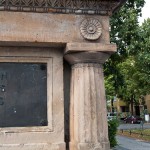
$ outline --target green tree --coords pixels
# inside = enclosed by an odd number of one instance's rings
[[[137,34],[139,29],[139,26],[138,19],[142,14],[141,15],[141,10],[144,5],[145,1],[143,0],[127,0],[126,4],[116,13],[112,16],[111,21],[111,42],[112,42],[116,43],[118,47],[117,52],[118,53],[114,55],[110,58],[114,60],[113,61],[117,59],[117,62],[121,62],[127,57],[129,53],[133,53],[135,51],[134,46],[137,41],[139,41],[139,34]]]
[[[143,73],[139,70],[135,60],[136,60],[134,56],[130,56],[122,63],[118,64],[119,67],[121,72],[124,76],[124,81],[125,81],[123,86],[121,87],[120,88],[118,95],[118,97],[122,98],[125,101],[129,104],[131,104],[131,114],[133,114],[133,104],[138,105],[139,105],[139,99],[143,97],[143,96],[147,94],[148,87],[147,84],[144,83],[148,82],[143,78]]]
[[[128,0],[124,6],[116,13],[112,16],[111,21],[111,42],[116,43],[118,47],[117,51],[118,52],[111,56],[111,57],[108,62],[105,63],[105,71],[106,93],[107,97],[118,95],[118,96],[124,98],[129,104],[130,102],[132,106],[134,101],[135,103],[136,101],[139,88],[140,82],[137,82],[139,77],[141,77],[140,71],[137,63],[134,63],[141,57],[137,56],[137,49],[140,50],[141,45],[138,44],[141,39],[141,34],[143,34],[139,32],[139,26],[138,19],[141,15],[141,10],[144,5],[144,0]],[[131,74],[133,78],[129,78]],[[129,66],[133,63],[134,64],[133,66]]]
[[[139,31],[138,34],[139,32],[140,41],[137,42],[138,47],[139,47],[136,52],[136,65],[141,72],[143,73],[143,77],[150,83],[150,18],[146,19],[148,20],[145,20],[143,24],[139,27]]]

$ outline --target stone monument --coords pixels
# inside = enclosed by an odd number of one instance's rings
[[[109,32],[109,18],[126,0],[0,0],[0,150],[64,150],[68,149],[73,150],[109,150],[108,130],[107,125],[106,106],[103,71],[103,64],[116,50],[116,45],[110,43]]]

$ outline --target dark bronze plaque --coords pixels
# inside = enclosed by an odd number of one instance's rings
[[[41,63],[0,63],[0,127],[15,127],[36,126],[46,126],[47,124],[47,64]]]

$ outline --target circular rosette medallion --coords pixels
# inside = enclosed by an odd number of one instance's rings
[[[94,18],[87,18],[89,19],[85,19],[81,24],[80,29],[81,34],[85,39],[90,40],[96,40],[101,36],[102,32],[102,26],[99,20]]]

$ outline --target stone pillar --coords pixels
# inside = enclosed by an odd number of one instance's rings
[[[103,69],[102,65],[109,56],[110,55],[102,52],[78,52],[76,53],[67,54],[66,53],[65,58],[72,66],[71,84],[70,111],[70,150],[109,150],[108,129],[106,113],[106,104],[104,84]]]

